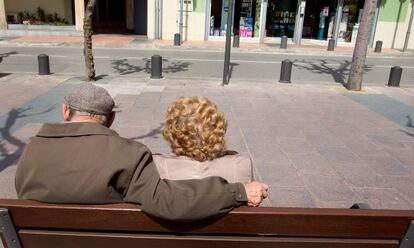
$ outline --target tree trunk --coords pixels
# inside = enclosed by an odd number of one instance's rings
[[[92,26],[92,20],[95,7],[96,3],[96,0],[89,0],[86,7],[84,21],[84,27],[83,25],[84,33],[84,54],[85,58],[86,74],[86,81],[94,81],[95,77],[94,60],[93,56],[92,43],[92,33],[93,35]]]
[[[370,32],[371,32],[373,22],[373,18],[375,14],[375,9],[377,5],[377,0],[365,0],[363,11],[363,13],[359,27],[358,34],[356,42],[354,49],[352,61],[351,68],[347,84],[346,86],[348,90],[360,91],[362,86],[362,79],[366,56],[369,43]]]

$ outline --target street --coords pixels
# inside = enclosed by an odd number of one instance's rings
[[[94,51],[97,75],[141,77],[149,77],[150,71],[150,57],[156,53],[163,57],[163,72],[165,78],[176,79],[214,79],[221,80],[223,71],[223,63],[224,53],[219,51],[185,50],[163,49],[149,50],[106,48],[95,48]],[[319,83],[332,84],[332,82],[345,84],[350,68],[352,56],[335,56],[333,52],[332,56],[321,56],[298,54],[282,54],[239,52],[233,48],[231,58],[231,78],[235,81],[241,80],[255,82],[275,82],[279,80],[281,61],[287,59],[293,61],[292,83]],[[0,51],[3,61],[0,65],[1,73],[37,73],[37,55],[44,53],[50,55],[51,72],[58,75],[76,76],[84,70],[84,63],[82,49],[78,47],[1,47]],[[365,85],[385,85],[388,81],[389,73],[391,66],[400,66],[404,69],[400,85],[407,86],[414,86],[414,59],[405,57],[368,56],[363,81]]]

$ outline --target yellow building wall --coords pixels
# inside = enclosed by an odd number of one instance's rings
[[[162,9],[163,13],[162,28],[162,40],[174,40],[174,33],[179,33],[179,7],[178,0],[164,0]],[[204,40],[205,18],[205,13],[190,11],[188,12],[184,12],[184,16],[187,13],[188,18],[184,17],[183,40]],[[153,19],[148,19],[149,23],[154,22]],[[184,9],[186,8],[184,4]],[[151,10],[154,12],[154,9]]]
[[[6,13],[17,13],[19,12],[28,11],[35,14],[38,7],[39,7],[45,10],[46,14],[50,14],[57,13],[61,18],[65,18],[70,24],[73,24],[72,17],[72,7],[71,0],[52,0],[54,1],[46,0],[5,0],[5,5]]]
[[[375,35],[375,41],[379,40],[383,41],[383,48],[390,48],[401,49],[403,48],[409,22],[412,6],[411,2],[408,7],[408,11],[406,11],[406,16],[403,22],[394,22],[378,21],[377,25],[377,29]],[[411,34],[410,39],[408,45],[408,49],[414,49],[414,24],[411,30]]]

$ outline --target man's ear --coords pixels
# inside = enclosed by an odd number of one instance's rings
[[[64,104],[62,104],[62,112],[63,120],[66,121],[70,121],[71,116],[70,115],[70,109],[68,105]]]
[[[106,127],[110,128],[109,127],[113,124],[115,118],[116,112],[113,111],[110,115],[107,122]]]

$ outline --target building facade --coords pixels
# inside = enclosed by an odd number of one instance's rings
[[[219,40],[224,38],[227,27],[227,14],[230,7],[234,10],[233,20],[234,24],[233,33],[239,35],[243,39],[255,42],[265,42],[285,35],[297,41],[299,33],[303,39],[326,40],[334,36],[335,27],[338,26],[338,42],[355,43],[364,2],[364,0],[235,0],[233,6],[229,6],[229,0],[183,0],[182,28],[183,40]],[[97,4],[93,22],[95,32],[114,33],[131,33],[146,36],[150,39],[159,39],[172,40],[174,36],[180,29],[180,15],[181,11],[180,0],[97,0]],[[0,29],[10,29],[14,23],[36,24],[41,18],[40,8],[46,17],[51,16],[55,25],[57,20],[59,24],[73,25],[77,31],[82,31],[84,12],[87,0],[0,0]],[[413,1],[409,0],[381,0],[378,6],[373,30],[372,41],[383,40],[383,47],[400,49],[403,47],[411,12]],[[414,37],[409,40],[408,49],[414,49]],[[343,2],[339,9],[339,1]],[[341,10],[339,15],[337,9]]]
[[[85,8],[88,0],[0,0],[0,28],[4,30],[12,28],[20,24],[29,24],[37,25],[41,24],[62,25],[69,25],[74,26],[75,30],[82,31]],[[147,35],[148,23],[148,18],[147,13],[148,9],[147,0],[97,0],[95,12],[93,20],[93,27],[97,32],[108,33],[132,33],[142,35]]]
[[[233,33],[237,34],[245,40],[262,42],[285,35],[296,40],[298,31],[302,29],[302,39],[326,40],[334,36],[334,30],[338,6],[338,0],[236,0],[233,7],[234,13],[233,20],[234,24]],[[228,6],[228,0],[184,0],[183,17],[183,40],[219,40],[225,37]],[[409,0],[381,0],[378,5],[373,29],[372,41],[383,40],[383,47],[399,49],[403,47],[411,12],[413,1]],[[148,35],[150,39],[158,38],[172,40],[174,33],[179,33],[179,17],[180,7],[177,0],[155,0],[148,4],[149,22]],[[338,42],[355,43],[363,8],[364,0],[343,0],[341,11],[338,34]],[[414,49],[414,37],[408,43],[408,49]],[[302,25],[299,24],[301,13],[303,17]],[[151,18],[157,21],[151,22]],[[414,31],[414,25],[410,31]]]

